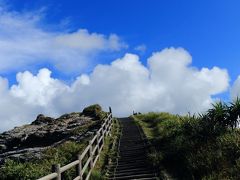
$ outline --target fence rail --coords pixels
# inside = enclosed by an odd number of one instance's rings
[[[74,180],[81,180],[85,179],[88,180],[90,177],[92,171],[99,157],[104,145],[104,138],[109,135],[112,128],[113,123],[111,108],[109,108],[110,112],[106,118],[104,119],[104,123],[102,124],[100,129],[98,130],[96,134],[89,142],[89,144],[82,153],[82,154],[78,155],[78,159],[62,167],[58,164],[54,165],[53,168],[53,173],[50,174],[38,179],[39,180],[50,180],[52,179],[61,180],[62,173],[74,167],[76,167],[77,173],[77,177],[74,178]],[[88,168],[90,170],[87,172]]]

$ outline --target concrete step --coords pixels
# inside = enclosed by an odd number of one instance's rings
[[[141,159],[146,159],[148,158],[144,155],[142,156],[136,155],[138,156],[133,155],[131,156],[120,156],[119,158],[119,162],[122,161],[134,160]]]
[[[117,171],[120,170],[137,169],[135,168],[146,168],[146,164],[144,163],[141,163],[137,164],[136,166],[136,164],[125,166],[116,166],[108,167],[110,171],[114,170],[116,168]]]
[[[112,168],[124,169],[131,168],[144,167],[145,166],[146,168],[146,163],[144,162],[139,162],[137,163],[133,162],[135,163],[121,164],[113,164],[107,167]]]
[[[140,179],[145,180],[143,179],[150,180],[157,179],[153,169],[147,164],[147,158],[146,149],[147,145],[143,142],[146,142],[143,140],[138,127],[137,126],[131,119],[130,119],[125,118],[120,121],[122,128],[122,134],[120,139],[119,156],[117,161],[110,164],[107,169],[107,179]]]
[[[113,179],[117,180],[120,179],[118,180],[122,179],[126,179],[124,180],[129,179],[138,179],[149,178],[153,178],[157,176],[153,173],[147,173],[145,174],[131,175],[127,176],[129,175],[123,176],[114,176],[116,177],[112,176],[114,177],[109,177],[109,180],[113,180]]]
[[[116,177],[124,176],[128,175],[128,176],[132,175],[145,174],[149,173],[153,173],[153,171],[148,169],[138,169],[136,170],[132,169],[129,171],[116,171],[115,174]]]
[[[126,174],[130,175],[137,174],[152,173],[153,173],[153,170],[145,167],[140,167],[138,168],[131,168],[120,170],[122,169],[111,170],[113,171],[108,171],[108,176],[112,176],[115,172],[116,175],[117,173],[119,177],[120,174],[125,174],[126,176]]]
[[[116,169],[116,172],[125,173],[130,172],[134,172],[138,171],[139,172],[140,171],[149,170],[149,171],[153,169],[146,169],[146,167],[144,166],[142,167],[134,168],[136,167],[125,169]],[[113,171],[109,171],[109,174],[113,173]]]
[[[137,157],[139,158],[135,158],[123,159],[119,159],[118,162],[119,164],[124,163],[135,162],[139,162],[139,161],[143,162],[141,161],[146,162],[146,159],[141,157]]]

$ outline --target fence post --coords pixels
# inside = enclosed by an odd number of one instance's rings
[[[104,145],[105,138],[104,140],[105,135],[104,130],[105,127],[103,125],[102,130],[102,135],[103,139],[102,140]]]
[[[110,121],[110,122],[108,135],[111,136],[112,123],[113,123],[111,118]]]
[[[111,117],[108,121],[107,136],[108,135],[109,136],[111,124]]]
[[[90,166],[92,170],[93,167],[93,152],[92,154],[93,150],[93,149],[91,141],[89,141],[89,147],[90,145],[89,151],[90,155],[89,153],[90,157]]]
[[[77,166],[77,170],[76,168],[77,172],[77,174],[80,178],[80,180],[84,180],[83,179],[82,175],[83,177],[82,170],[82,157],[79,153],[78,157],[79,163]]]
[[[52,171],[57,173],[57,176],[56,180],[61,180],[61,173],[60,168],[60,164],[56,164],[52,166]]]
[[[112,110],[110,106],[109,108],[109,112],[112,113]]]
[[[100,139],[99,135],[100,137],[99,132],[97,132],[97,151],[99,155],[100,151],[100,149],[99,142],[100,144],[99,140]]]

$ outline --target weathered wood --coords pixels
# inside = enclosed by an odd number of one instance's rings
[[[92,152],[93,156],[94,155],[98,148],[97,144],[93,149]]]
[[[99,133],[97,133],[97,145],[98,155],[100,151],[99,142],[100,144],[99,139]]]
[[[88,167],[91,160],[92,159],[88,159],[82,169],[82,174],[85,172]]]
[[[39,180],[47,180],[56,178],[58,175],[57,173],[52,173],[50,174],[38,179]]]
[[[101,136],[99,140],[99,144],[103,139],[103,136]]]
[[[93,165],[94,167],[99,157],[99,153],[95,158],[93,162]]]
[[[90,148],[89,144],[84,151],[83,150],[82,157],[86,157],[85,156],[89,150]]]
[[[82,180],[83,179],[82,174],[83,176],[82,169],[82,157],[79,153],[78,157],[78,161],[79,161],[77,168],[77,174],[80,180]]]
[[[97,135],[95,135],[91,141],[92,145],[97,138]]]
[[[90,148],[89,152],[90,158],[89,156],[90,160],[90,167],[92,170],[93,166],[93,149],[91,141],[89,143]]]
[[[88,180],[90,177],[92,171],[99,157],[104,145],[104,139],[109,133],[112,127],[112,122],[113,124],[112,118],[112,114],[111,107],[109,110],[110,112],[106,118],[105,118],[104,122],[101,127],[97,132],[95,136],[89,141],[89,145],[85,148],[81,155],[78,155],[78,160],[76,160],[60,168],[60,164],[54,165],[53,168],[53,173],[50,174],[38,179],[39,180],[50,180],[56,178],[56,180],[61,180],[61,176],[63,172],[71,168],[76,167],[77,177],[74,178],[74,180],[83,180],[83,175],[84,173],[88,168],[90,164],[90,168],[87,175],[85,179]],[[86,155],[89,153],[89,156],[84,164],[83,165],[83,160]]]
[[[94,168],[90,169],[88,175],[86,176],[86,180],[88,180],[90,177],[91,173],[93,169]]]
[[[100,148],[100,153],[102,150],[104,145],[102,143],[102,146]]]
[[[77,165],[78,163],[79,165],[79,160],[75,160],[77,161],[74,161],[60,168],[61,173]]]
[[[53,165],[53,169],[57,174],[56,180],[61,180],[61,173],[60,164],[55,164],[57,165]]]
[[[82,177],[78,176],[72,180],[82,180],[80,178]]]

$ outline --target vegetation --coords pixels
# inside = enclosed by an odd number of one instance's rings
[[[81,143],[71,142],[73,141],[69,141],[62,144],[55,148],[50,148],[43,152],[43,158],[30,162],[25,162],[23,163],[19,161],[8,160],[0,170],[0,179],[5,179],[9,180],[14,179],[24,180],[25,179],[36,179],[51,173],[51,168],[53,164],[60,164],[64,165],[76,159],[77,154],[82,151],[87,144],[87,142],[85,141]],[[67,179],[72,179],[70,178],[74,172],[74,170],[70,171],[67,171],[63,176]]]
[[[93,104],[95,105],[91,105],[85,108],[82,113],[84,115],[92,117],[95,119],[100,120],[98,119],[102,119],[106,116],[106,112],[102,111],[102,109],[100,105],[98,104]]]
[[[99,180],[104,179],[107,169],[106,168],[108,164],[112,161],[116,161],[115,160],[117,157],[117,143],[120,137],[120,125],[116,119],[114,119],[113,128],[111,132],[111,136],[108,136],[105,141],[105,145],[103,148],[103,150],[100,155],[100,158],[95,167],[92,173],[91,178],[93,180]]]
[[[0,169],[0,179],[6,180],[17,179],[21,180],[30,179],[36,179],[51,173],[53,164],[61,164],[61,166],[65,165],[77,159],[77,155],[81,153],[85,148],[88,144],[89,141],[92,137],[89,135],[79,142],[71,141],[67,141],[55,147],[52,147],[47,149],[41,153],[41,159],[35,159],[30,162],[24,162],[13,160],[8,159]],[[83,109],[85,110],[83,114],[86,113],[90,116],[102,119],[108,114],[102,111],[101,107],[98,105],[93,105]],[[88,123],[75,129],[71,134],[74,135],[81,133],[85,133],[95,128],[101,124],[101,121],[92,121]],[[71,168],[73,169],[67,171],[63,173],[63,179],[74,179],[76,172],[76,168]],[[107,152],[111,151],[107,149],[103,151],[105,151],[104,158],[107,159]],[[109,148],[112,141],[113,137],[107,140],[107,143],[109,143]],[[103,168],[102,167],[105,162],[99,167]],[[67,115],[62,115],[65,116]]]
[[[151,163],[161,171],[163,168],[168,170],[172,174],[180,179],[240,179],[240,130],[237,126],[240,113],[240,100],[238,99],[232,103],[227,104],[220,102],[213,104],[213,107],[207,111],[207,113],[201,115],[185,116],[174,115],[167,113],[151,113],[134,116],[135,121],[142,127],[144,132],[155,149],[156,150],[149,154],[149,159]]]

